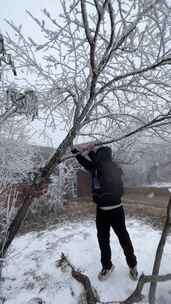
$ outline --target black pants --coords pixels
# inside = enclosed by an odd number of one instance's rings
[[[97,235],[100,249],[101,253],[101,262],[102,266],[105,270],[110,268],[112,264],[111,259],[110,236],[110,227],[112,227],[119,240],[121,246],[125,255],[127,263],[129,267],[134,267],[137,263],[136,256],[134,255],[134,251],[133,246],[126,228],[125,221],[125,216],[123,207],[115,208],[117,209],[107,210],[103,210],[97,207],[96,219]]]

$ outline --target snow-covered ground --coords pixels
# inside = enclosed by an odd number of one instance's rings
[[[149,187],[164,188],[169,188],[167,189],[171,188],[171,181],[170,183],[162,182],[158,183],[160,182],[156,183],[158,182],[155,183],[146,185],[144,186]]]
[[[111,244],[113,255],[113,262],[116,267],[110,278],[104,282],[99,282],[97,278],[97,274],[101,267],[99,260],[99,251],[96,236],[96,232],[95,223],[91,221],[86,221],[75,223],[67,223],[62,226],[55,227],[48,231],[29,233],[23,236],[16,238],[9,253],[3,273],[5,280],[3,284],[3,296],[7,298],[6,304],[24,304],[34,297],[40,297],[48,304],[60,303],[63,304],[76,304],[82,289],[79,283],[72,278],[69,271],[63,273],[60,269],[56,267],[56,261],[59,259],[62,251],[68,257],[72,264],[88,275],[91,280],[92,284],[97,290],[102,301],[123,300],[134,290],[136,283],[130,280],[128,276],[128,269],[122,252],[116,237],[111,232]],[[141,222],[134,219],[127,219],[127,226],[134,244],[136,254],[138,258],[139,273],[151,274],[154,254],[160,237],[160,232],[154,230],[149,226]],[[171,304],[171,289],[170,282],[166,283],[160,283],[158,286],[158,304]],[[169,237],[166,245],[161,267],[161,274],[171,273],[171,237]],[[147,294],[148,285],[143,291]]]

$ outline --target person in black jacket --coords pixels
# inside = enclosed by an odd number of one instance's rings
[[[102,269],[98,276],[99,280],[104,280],[108,278],[114,267],[111,260],[110,235],[110,227],[112,227],[119,240],[121,246],[125,255],[127,263],[129,267],[129,274],[131,278],[135,280],[138,278],[137,261],[134,251],[125,223],[125,215],[121,200],[121,196],[123,195],[122,171],[112,160],[112,150],[106,146],[101,147],[94,151],[93,150],[95,146],[92,144],[82,148],[73,148],[71,153],[76,154],[76,158],[83,167],[91,173],[92,179],[92,189],[93,201],[97,204],[96,215],[97,236],[101,254],[101,259]],[[80,154],[87,150],[89,159],[88,158]]]

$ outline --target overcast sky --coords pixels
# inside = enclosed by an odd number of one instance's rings
[[[31,23],[29,17],[26,13],[25,10],[29,10],[32,14],[38,17],[42,17],[44,16],[40,13],[42,9],[47,8],[54,15],[56,11],[56,16],[58,15],[59,11],[59,0],[13,0],[15,1],[9,0],[0,0],[1,5],[0,14],[0,24],[1,30],[2,32],[7,31],[11,31],[9,27],[5,22],[4,19],[7,19],[12,20],[18,25],[22,24],[25,32],[26,33],[31,36],[32,35],[36,36],[35,25],[32,21]]]
[[[43,17],[41,10],[45,8],[51,13],[53,17],[57,18],[59,13],[60,5],[60,0],[0,0],[0,32],[4,33],[7,32],[13,34],[12,30],[5,21],[4,19],[12,20],[18,27],[21,23],[23,27],[23,31],[27,37],[29,36],[36,40],[40,39],[38,27],[35,24],[30,18],[24,10],[28,10],[36,17],[44,18]],[[57,131],[48,131],[47,133],[48,137],[45,138],[43,135],[39,136],[42,132],[43,126],[37,121],[31,126],[35,132],[33,138],[33,142],[42,145],[51,145],[56,146],[60,143],[63,138],[65,133],[59,127]]]

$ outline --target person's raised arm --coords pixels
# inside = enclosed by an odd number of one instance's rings
[[[85,147],[84,150],[80,151],[80,148],[79,150],[75,147],[70,151],[74,154],[76,154],[76,156],[75,156],[77,160],[86,170],[91,171],[93,170],[94,166],[94,165],[93,161],[88,160],[87,158],[80,154],[84,151],[85,151]]]
[[[96,154],[92,149],[88,154],[89,158],[94,162],[95,162],[95,154]]]

